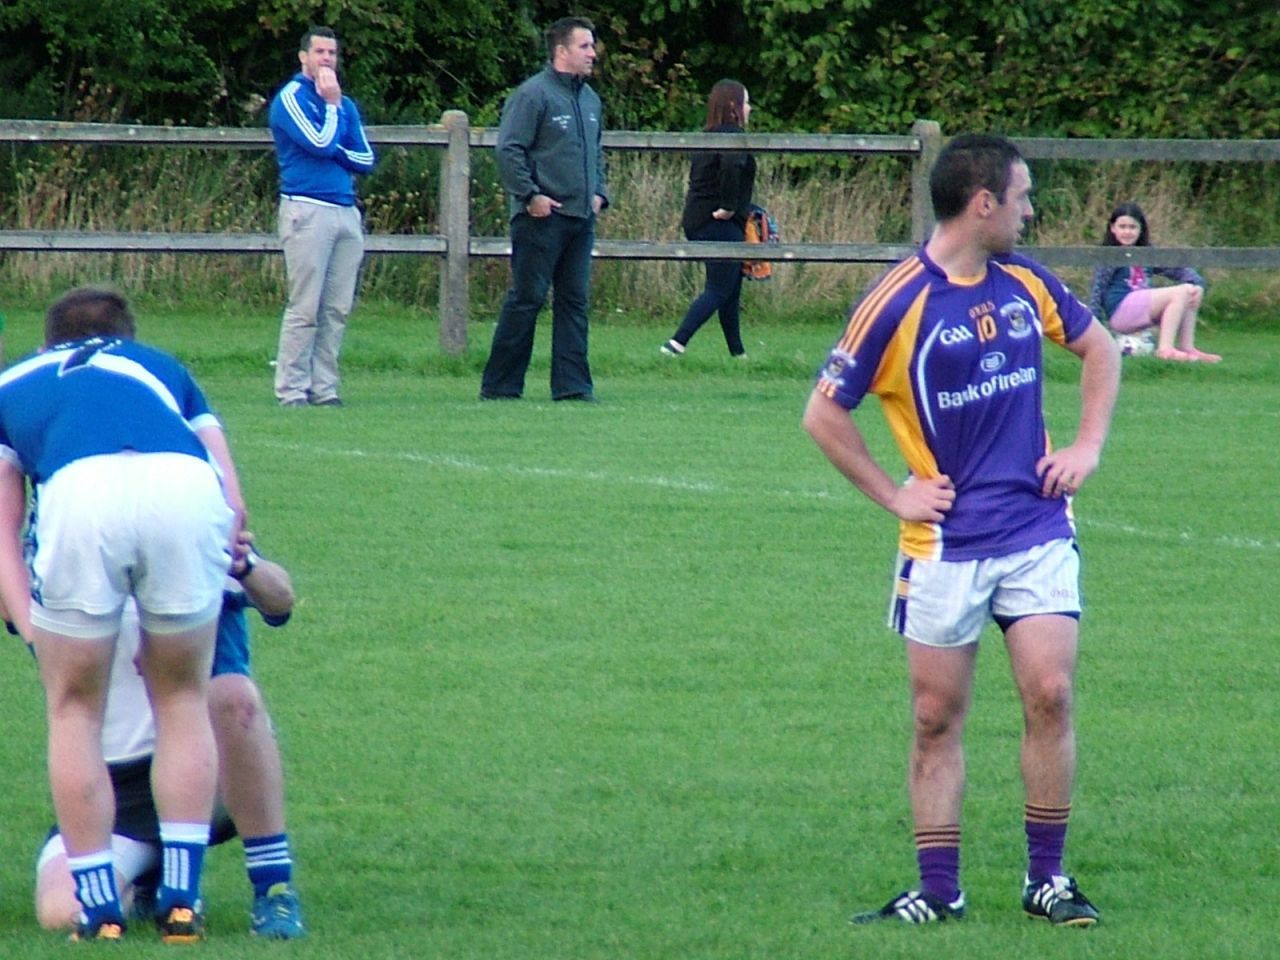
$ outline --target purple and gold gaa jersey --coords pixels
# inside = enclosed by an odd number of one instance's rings
[[[1092,322],[1092,314],[1046,268],[1015,254],[989,261],[982,277],[951,278],[921,250],[886,273],[855,306],[846,328],[819,374],[818,391],[850,411],[869,393],[879,396],[888,424],[913,476],[925,478],[948,474],[957,490],[954,505],[941,523],[902,522],[899,547],[905,555],[920,559],[969,560],[1000,556],[1075,533],[1066,498],[1043,498],[1035,464],[1050,448],[1042,410],[1042,337],[1063,345],[1082,335]]]

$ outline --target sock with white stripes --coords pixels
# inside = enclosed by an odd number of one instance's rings
[[[110,848],[94,853],[76,857],[68,856],[67,861],[75,887],[75,895],[83,910],[86,925],[91,928],[105,922],[123,923],[123,916],[116,886],[112,854]]]
[[[209,836],[209,826],[205,823],[186,823],[162,822],[160,826],[163,879],[157,898],[157,915],[164,918],[174,906],[194,907],[199,900],[201,871]]]
[[[273,835],[253,838],[245,837],[243,841],[247,872],[256,896],[264,896],[270,887],[278,883],[291,883],[292,862],[287,833]]]

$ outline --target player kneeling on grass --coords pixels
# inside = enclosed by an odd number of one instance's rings
[[[171,356],[135,341],[135,321],[126,299],[114,291],[80,287],[53,303],[45,317],[45,349],[0,372],[0,596],[5,610],[38,655],[46,702],[50,790],[82,909],[73,939],[117,939],[125,935],[125,921],[115,886],[111,850],[112,796],[101,744],[104,698],[124,605],[136,602],[142,639],[138,660],[156,725],[153,779],[165,864],[157,898],[157,925],[166,941],[184,942],[204,937],[199,885],[216,789],[216,747],[207,709],[208,680],[223,586],[245,513],[236,473],[220,424],[190,373]],[[26,555],[22,544],[29,482],[32,493]]]
[[[305,933],[297,896],[292,886],[292,866],[284,820],[283,783],[279,753],[258,688],[250,676],[246,609],[255,608],[269,626],[282,626],[290,617],[295,596],[285,568],[258,555],[252,548],[253,536],[246,532],[239,537],[239,550],[223,597],[208,701],[219,755],[219,801],[210,830],[210,845],[218,845],[239,834],[243,839],[249,878],[255,890],[251,932],[270,939],[296,939]],[[116,803],[116,813],[111,840],[117,887],[131,919],[151,922],[162,853],[150,777],[155,725],[136,663],[139,641],[136,607],[127,607],[116,649],[106,704],[103,744]],[[38,922],[49,930],[75,926],[80,910],[62,839],[55,826],[38,856],[35,901]]]

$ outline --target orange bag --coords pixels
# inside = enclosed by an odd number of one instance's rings
[[[753,205],[746,221],[745,230],[745,242],[754,244],[763,243],[778,244],[779,240],[776,224],[764,208]],[[746,280],[761,281],[770,279],[772,274],[771,262],[760,260],[747,260],[742,263],[742,273]]]

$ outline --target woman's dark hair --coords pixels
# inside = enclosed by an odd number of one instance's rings
[[[704,131],[709,131],[721,126],[732,124],[740,127],[744,126],[745,101],[747,94],[743,84],[734,80],[722,79],[713,86],[709,94],[707,104],[707,116]]]
[[[1124,202],[1117,205],[1112,211],[1108,219],[1102,245],[1120,245],[1112,233],[1112,227],[1120,217],[1125,216],[1132,218],[1139,224],[1140,232],[1135,246],[1150,246],[1150,239],[1147,221],[1141,208],[1136,202]]]

